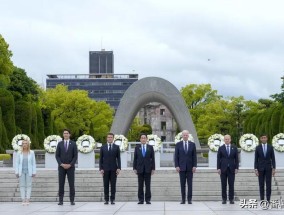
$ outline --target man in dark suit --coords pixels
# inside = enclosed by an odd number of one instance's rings
[[[189,131],[183,129],[182,134],[183,140],[177,143],[175,147],[175,166],[176,170],[179,174],[180,178],[180,182],[182,199],[181,204],[185,204],[185,199],[186,193],[185,189],[186,183],[187,180],[188,190],[188,194],[187,196],[188,204],[192,204],[192,187],[193,173],[196,173],[197,161],[196,148],[195,143],[192,142],[188,140],[189,136]]]
[[[256,148],[255,152],[255,156],[254,167],[256,176],[258,176],[259,184],[260,196],[260,200],[264,200],[264,184],[266,181],[266,195],[267,201],[270,201],[271,193],[271,186],[272,176],[274,176],[276,167],[275,156],[273,147],[269,144],[267,144],[268,137],[265,134],[260,136],[260,140],[261,144],[259,144]]]
[[[219,147],[217,155],[217,170],[219,175],[220,175],[222,187],[222,204],[226,204],[227,200],[227,182],[229,186],[229,198],[230,204],[234,204],[234,186],[235,176],[238,172],[239,165],[238,152],[238,148],[235,146],[231,144],[231,137],[230,135],[226,135],[225,134],[224,139],[225,144]]]
[[[70,193],[70,201],[71,205],[75,205],[74,199],[75,195],[75,188],[74,184],[75,178],[75,164],[77,160],[78,154],[77,146],[75,142],[69,139],[71,135],[69,129],[64,129],[63,132],[63,141],[62,141],[58,143],[55,156],[58,163],[59,179],[59,201],[58,205],[63,205],[64,189],[65,182],[66,176],[67,175],[69,185]]]
[[[134,155],[133,168],[134,172],[138,175],[138,197],[139,201],[138,204],[144,204],[144,199],[146,202],[146,204],[151,204],[151,175],[153,175],[155,170],[155,156],[153,148],[153,146],[146,144],[147,140],[147,135],[145,134],[141,134],[140,136],[140,140],[141,144],[140,144],[135,147]],[[146,190],[145,195],[144,197],[144,182],[145,183]]]
[[[111,184],[111,194],[110,198],[111,204],[115,204],[115,200],[116,186],[117,175],[120,173],[121,167],[120,150],[119,146],[114,144],[114,134],[112,133],[108,133],[107,136],[107,144],[105,144],[101,147],[100,152],[99,169],[102,175],[103,175],[104,189],[104,193],[105,203],[103,204],[109,204],[109,184]]]

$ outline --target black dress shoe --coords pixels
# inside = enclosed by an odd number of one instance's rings
[[[234,204],[234,201],[232,200],[230,200],[230,204]]]
[[[223,199],[222,204],[226,204],[226,200],[224,200]]]
[[[185,201],[181,201],[180,204],[185,204]]]
[[[146,204],[151,204],[151,202],[150,201],[146,201]]]
[[[144,202],[142,201],[140,201],[136,204],[144,204]]]
[[[192,204],[192,201],[190,200],[188,200],[188,204]]]
[[[75,202],[72,202],[69,204],[74,205],[75,205]]]
[[[58,205],[63,205],[63,202],[59,202]]]
[[[106,205],[110,203],[107,201],[104,202],[105,206]]]
[[[114,205],[116,203],[113,201],[111,201],[111,204]]]

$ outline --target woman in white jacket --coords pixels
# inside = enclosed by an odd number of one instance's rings
[[[30,142],[26,140],[23,140],[22,145],[22,151],[19,151],[17,154],[15,169],[15,173],[17,178],[19,178],[20,187],[20,191],[23,205],[28,205],[30,201],[31,192],[32,184],[32,178],[35,177],[36,173],[36,163],[34,151],[30,150]]]

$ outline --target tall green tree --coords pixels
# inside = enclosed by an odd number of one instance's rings
[[[27,76],[25,70],[20,68],[14,67],[13,71],[9,76],[9,77],[11,81],[8,87],[8,89],[13,95],[16,101],[19,100],[33,101],[37,101],[41,90],[37,83],[31,78]]]
[[[16,133],[15,118],[15,105],[13,96],[8,90],[1,88],[0,89],[0,106],[2,110],[2,117],[7,133],[8,138],[11,142]]]
[[[0,108],[0,153],[6,153],[6,149],[8,149],[12,148],[12,147],[9,140],[8,139],[6,129],[2,118],[2,114],[1,107]]]
[[[12,55],[12,53],[9,49],[9,45],[8,44],[2,36],[0,33],[0,88],[6,88],[10,82],[9,77],[13,70],[13,63],[11,59]]]
[[[15,106],[16,112],[15,110],[16,116],[15,114],[16,120],[16,124],[20,132],[27,135],[31,138],[32,130],[32,120],[33,122],[32,115],[32,106],[30,102],[20,100],[22,101],[17,101]],[[34,141],[32,138],[32,146],[33,148]]]
[[[43,148],[43,143],[45,138],[44,129],[44,122],[41,109],[40,108],[38,104],[35,104],[35,106],[37,117],[37,127],[38,131],[37,132],[38,136],[37,136],[39,148]]]
[[[217,94],[217,91],[212,89],[211,85],[209,84],[203,84],[199,85],[195,84],[189,84],[182,88],[181,89],[181,93],[182,97],[183,97],[192,117],[194,123],[197,123],[198,119],[199,116],[203,113],[205,105],[210,103],[214,101],[220,100],[221,96]]]
[[[281,92],[279,93],[274,94],[270,96],[272,98],[276,101],[282,103],[283,106],[284,104],[284,76],[282,77],[283,81],[283,82],[281,86]]]
[[[88,97],[88,92],[83,90],[76,90],[68,91],[68,87],[61,85],[57,85],[57,87],[53,89],[49,89],[42,95],[40,100],[41,106],[45,112],[50,111],[50,118],[53,119],[53,132],[58,131],[59,136],[63,128],[69,128],[72,133],[72,137],[75,139],[83,134],[89,134],[90,132],[91,124],[94,129],[95,139],[104,141],[107,133],[110,129],[111,124],[113,119],[113,109],[109,105],[104,102],[97,102],[93,100]]]

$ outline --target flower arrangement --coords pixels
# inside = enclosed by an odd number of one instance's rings
[[[15,136],[12,140],[12,146],[15,151],[21,151],[22,149],[22,141],[25,140],[29,141],[31,144],[30,139],[27,135],[23,134],[19,134]]]
[[[158,151],[161,147],[162,143],[161,138],[160,139],[157,135],[151,134],[149,135],[147,135],[148,144],[153,146],[154,150],[154,151]]]
[[[208,139],[208,145],[210,150],[214,152],[217,152],[220,146],[222,146],[224,143],[224,136],[221,134],[215,134],[211,135]]]
[[[182,136],[182,132],[178,133],[175,137],[175,144],[179,142],[183,139]],[[194,142],[194,139],[192,135],[190,133],[189,135],[189,139],[188,140],[192,142]]]
[[[259,141],[257,137],[255,135],[251,134],[246,134],[242,135],[239,141],[239,146],[240,144],[241,149],[248,152],[255,151],[256,147],[259,143]]]
[[[56,151],[57,146],[58,142],[59,142],[63,139],[60,136],[56,135],[51,135],[47,137],[44,140],[44,147],[47,153],[55,153]]]
[[[280,133],[276,135],[275,135],[272,140],[272,145],[276,151],[280,152],[284,152],[284,133]]]
[[[95,141],[93,137],[89,135],[83,135],[79,137],[76,142],[77,146],[79,152],[86,154],[91,152],[94,151],[95,145]]]
[[[115,135],[114,138],[114,143],[120,147],[120,151],[123,152],[126,150],[127,150],[128,146],[128,139],[123,135]]]

